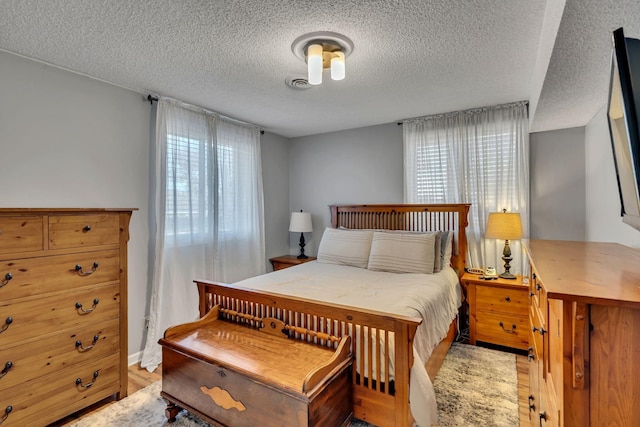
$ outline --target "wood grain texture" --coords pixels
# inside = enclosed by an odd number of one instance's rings
[[[591,393],[590,402],[592,414],[591,421],[591,426],[635,426],[640,418],[640,407],[638,403],[640,396],[640,366],[637,361],[638,357],[638,346],[640,342],[640,311],[623,307],[591,306],[591,321],[594,327],[591,337]]]
[[[290,267],[312,261],[316,261],[316,257],[311,257],[300,259],[295,255],[284,255],[276,257],[270,259],[274,271],[275,271]]]
[[[542,347],[543,369],[538,378],[539,384],[534,384],[535,375],[531,375],[530,387],[540,395],[540,410],[545,416],[547,424],[567,427],[596,426],[635,426],[640,418],[640,382],[635,380],[640,373],[636,360],[640,341],[640,270],[638,250],[617,244],[584,242],[531,241],[525,245],[529,253],[535,282],[541,286],[531,301],[531,322],[533,327],[548,325],[545,337],[541,341],[534,332],[531,339],[535,349]]]
[[[0,407],[13,406],[13,410],[5,420],[2,426],[45,425],[112,395],[119,398],[127,396],[127,258],[128,226],[132,210],[50,209],[13,209],[1,208],[0,213],[0,276],[4,279],[0,284],[0,329],[0,352],[4,369],[10,361],[11,366],[0,380]]]
[[[175,334],[160,340],[163,350],[163,374],[162,395],[172,403],[190,410],[222,425],[245,426],[286,426],[342,425],[352,417],[352,410],[349,374],[352,361],[348,335],[335,349],[288,338],[276,339],[270,334],[228,321],[218,320],[183,334]],[[341,396],[340,400],[335,399],[335,393]],[[333,402],[333,406],[328,406],[328,402]]]
[[[467,291],[467,301],[469,305],[469,341],[473,346],[478,341],[501,345],[518,349],[528,349],[528,337],[529,323],[527,314],[529,301],[527,285],[523,285],[521,279],[513,280],[504,279],[490,280],[485,280],[476,275],[465,273],[461,280]]]
[[[548,298],[561,299],[599,305],[623,306],[640,309],[640,251],[620,244],[609,243],[533,240],[526,243],[525,246],[530,255],[531,261],[543,282]]]

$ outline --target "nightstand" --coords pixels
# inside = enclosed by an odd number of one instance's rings
[[[465,273],[461,280],[463,286],[466,290],[469,309],[469,343],[475,346],[478,341],[524,350],[528,349],[529,331],[528,306],[529,302],[527,285],[523,284],[520,275],[516,280],[500,279],[486,280],[477,275]]]
[[[305,259],[298,259],[296,255],[284,255],[276,257],[270,259],[274,271],[280,270],[286,268],[301,264],[307,262],[316,260],[316,257],[309,257]]]

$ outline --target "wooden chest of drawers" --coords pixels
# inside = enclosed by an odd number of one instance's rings
[[[240,427],[268,427],[347,426],[352,417],[351,365],[350,336],[343,337],[336,349],[287,338],[282,333],[282,323],[274,319],[265,319],[264,324],[272,324],[270,333],[219,319],[217,306],[200,321],[168,329],[160,343],[163,347],[163,374],[162,396],[170,402],[167,411],[170,421],[182,407],[217,425]]]
[[[44,426],[105,398],[113,395],[119,399],[127,396],[127,254],[128,228],[132,210],[84,209],[3,209],[0,213],[0,416],[3,426]]]
[[[474,345],[479,341],[525,350],[528,348],[529,334],[528,304],[529,302],[527,286],[522,284],[520,279],[513,280],[503,279],[485,280],[467,273],[463,276],[462,280],[466,287],[469,307],[469,326],[470,332],[469,336],[470,344]]]

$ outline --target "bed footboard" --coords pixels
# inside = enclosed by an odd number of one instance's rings
[[[352,336],[352,351],[356,359],[352,369],[354,416],[370,423],[383,426],[408,427],[412,422],[409,409],[409,375],[413,360],[413,340],[418,326],[422,319],[397,315],[247,289],[231,285],[205,281],[195,281],[198,287],[200,317],[205,315],[215,305],[249,316],[235,316],[234,321],[254,323],[266,317],[275,317],[296,328],[291,337],[335,348],[335,342],[324,338],[328,335],[340,336],[348,335]]]

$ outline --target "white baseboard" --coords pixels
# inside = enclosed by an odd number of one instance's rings
[[[139,352],[132,354],[128,356],[128,366],[131,366],[140,362],[142,358],[142,351],[139,351]]]

